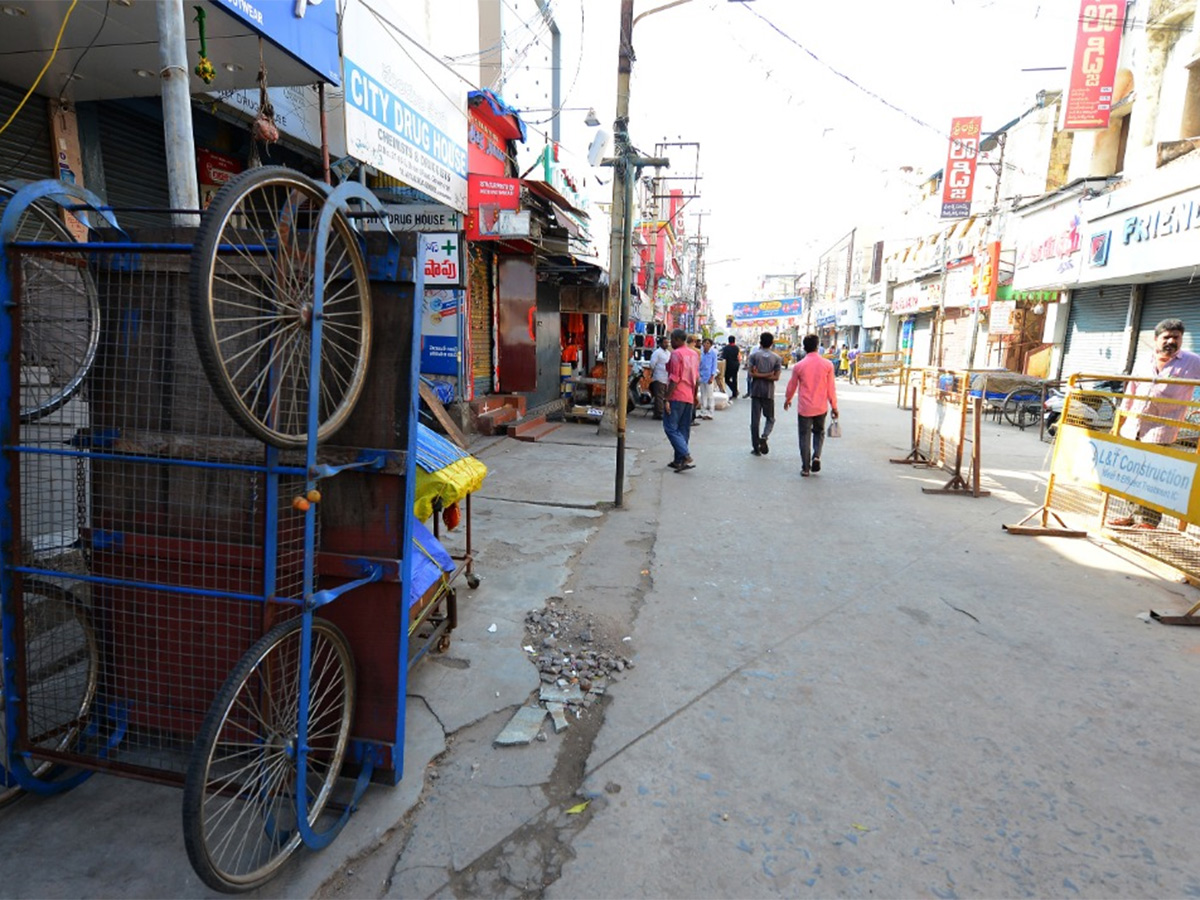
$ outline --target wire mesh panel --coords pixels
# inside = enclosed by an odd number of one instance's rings
[[[25,652],[19,674],[26,703],[19,743],[44,758],[126,769],[145,777],[179,779],[206,712],[241,656],[276,621],[295,613],[292,605],[248,601],[300,597],[304,591],[304,516],[291,509],[292,496],[303,491],[303,456],[267,449],[235,423],[217,400],[198,358],[188,305],[189,234],[172,234],[161,252],[130,252],[129,243],[93,250],[88,266],[53,280],[64,291],[83,279],[98,311],[94,354],[77,391],[54,411],[21,422],[10,458],[20,495],[18,582],[22,587],[17,619]],[[32,282],[25,273],[62,265],[53,252],[30,245],[14,249],[23,276],[14,290],[19,310],[51,281]],[[59,355],[50,335],[18,329],[18,341],[39,340],[39,359],[79,356],[72,332],[64,331]],[[18,377],[23,401],[40,391],[47,364],[30,365],[23,353]],[[275,481],[267,474],[270,465],[294,467]]]

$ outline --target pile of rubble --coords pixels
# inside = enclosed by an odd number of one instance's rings
[[[530,611],[525,619],[527,642],[523,648],[537,667],[542,683],[537,700],[520,708],[495,741],[501,745],[526,744],[535,739],[546,740],[540,728],[546,715],[550,714],[556,734],[569,727],[569,714],[577,719],[605,693],[610,679],[634,665],[633,661],[617,651],[627,637],[618,639],[596,619],[562,603],[561,598],[551,598],[544,608]]]

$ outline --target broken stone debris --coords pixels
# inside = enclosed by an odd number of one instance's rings
[[[525,745],[530,743],[539,733],[546,715],[548,711],[540,706],[521,706],[516,713],[497,737],[495,741],[496,745]]]

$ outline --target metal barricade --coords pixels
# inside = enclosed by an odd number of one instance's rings
[[[971,373],[951,370],[923,369],[910,371],[912,402],[911,451],[905,458],[889,460],[897,464],[920,465],[941,468],[950,473],[950,480],[941,488],[922,488],[925,493],[969,494],[975,497],[985,496],[990,492],[980,489],[981,468],[980,397],[971,395]]]
[[[904,367],[904,351],[887,352],[859,353],[852,364],[854,368],[853,378],[860,382],[868,381],[872,384],[886,384],[898,380]]]
[[[1017,524],[1004,526],[1009,533],[1084,537],[1090,531],[1101,532],[1119,544],[1174,567],[1190,579],[1200,581],[1200,457],[1196,448],[1200,433],[1200,381],[1119,376],[1126,381],[1123,391],[1096,386],[1115,376],[1082,373],[1071,376],[1055,438],[1052,462],[1043,505]],[[1156,397],[1148,404],[1143,385],[1178,386],[1181,398]]]

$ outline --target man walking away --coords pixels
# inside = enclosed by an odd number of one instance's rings
[[[816,352],[819,343],[817,335],[807,335],[803,340],[805,355],[793,368],[786,391],[784,410],[788,410],[795,395],[797,402],[799,441],[802,463],[801,476],[821,471],[821,456],[825,434],[825,421],[827,409],[832,411],[833,419],[838,418],[834,370],[832,362]]]
[[[653,352],[649,361],[652,371],[651,392],[653,400],[653,418],[658,421],[663,419],[664,404],[667,393],[668,385],[667,365],[671,355],[671,351],[660,343]]]
[[[1137,366],[1132,375],[1154,380],[1147,382],[1128,382],[1121,408],[1130,414],[1123,418],[1119,433],[1122,437],[1139,442],[1166,445],[1175,443],[1180,429],[1161,420],[1183,420],[1190,408],[1184,403],[1170,401],[1187,401],[1193,397],[1192,385],[1162,384],[1159,379],[1200,379],[1200,355],[1181,349],[1185,327],[1180,319],[1165,319],[1157,324],[1154,333],[1155,352],[1152,358]],[[1112,527],[1155,529],[1161,521],[1162,513],[1140,504],[1134,504],[1131,514],[1109,520],[1107,524]]]
[[[769,349],[773,343],[773,334],[764,331],[760,337],[760,346],[750,353],[747,364],[751,402],[751,414],[750,427],[753,455],[764,455],[769,452],[768,441],[775,422],[774,391],[782,370],[781,359]],[[766,423],[760,438],[760,419],[765,417]]]
[[[713,419],[715,379],[718,357],[711,338],[705,338],[703,342],[699,370],[700,417],[706,419]]]
[[[687,333],[682,329],[674,329],[671,334],[672,353],[667,366],[669,384],[664,413],[664,431],[674,451],[674,460],[669,464],[677,473],[694,468],[694,462],[690,454],[689,443],[694,400],[698,378],[698,354],[684,350]]]
[[[730,401],[736,399],[739,395],[737,383],[737,377],[739,369],[739,352],[735,336],[731,335],[726,346],[721,350],[721,358],[726,362],[724,379],[728,390]]]

